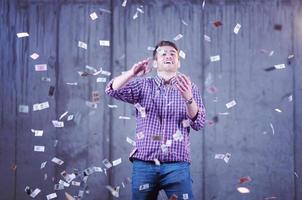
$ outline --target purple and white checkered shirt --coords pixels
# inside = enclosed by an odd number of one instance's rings
[[[140,111],[136,110],[136,147],[130,157],[130,161],[134,158],[146,161],[153,161],[157,159],[161,162],[173,162],[178,161],[191,162],[189,137],[190,127],[197,131],[201,129],[205,123],[205,109],[198,89],[196,85],[192,82],[192,89],[193,97],[199,107],[197,115],[191,120],[187,114],[185,101],[175,86],[176,79],[172,78],[170,84],[164,84],[164,80],[157,75],[154,77],[150,78],[137,78],[128,82],[125,86],[117,90],[113,90],[112,87],[113,80],[110,81],[106,87],[105,93],[119,100],[133,104],[136,104],[137,108],[141,107],[145,110],[140,109]]]

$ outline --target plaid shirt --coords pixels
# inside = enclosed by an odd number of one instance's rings
[[[157,76],[150,78],[137,78],[128,82],[125,86],[117,90],[113,90],[112,87],[113,80],[110,81],[106,87],[105,93],[119,100],[133,104],[135,104],[136,109],[136,147],[132,152],[130,156],[130,161],[134,158],[140,159],[146,161],[153,161],[157,159],[161,162],[173,162],[178,161],[191,162],[189,137],[190,127],[197,131],[201,129],[205,123],[205,109],[200,94],[196,85],[192,82],[192,89],[193,97],[199,107],[197,115],[191,120],[187,114],[185,101],[176,87],[176,79],[172,78],[170,84],[164,84],[164,80]]]

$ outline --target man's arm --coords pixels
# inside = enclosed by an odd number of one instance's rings
[[[112,88],[113,90],[117,90],[120,89],[128,83],[134,76],[134,75],[131,70],[129,70],[124,73],[120,75],[113,79]]]
[[[186,103],[187,109],[187,113],[190,119],[194,119],[196,116],[198,112],[198,106],[193,96],[191,102],[193,103],[187,104]]]
[[[187,109],[187,113],[190,119],[192,119],[197,115],[198,111],[198,106],[193,96],[192,90],[192,86],[191,82],[187,76],[183,75],[179,75],[176,77],[177,83],[176,85],[178,89],[181,92],[182,96],[186,101],[187,102],[191,101],[191,103],[187,103],[186,105]]]
[[[134,77],[136,76],[140,76],[145,74],[151,71],[149,70],[148,65],[148,59],[141,61],[133,65],[132,68],[121,75],[114,78],[112,85],[112,89],[115,90],[122,88],[125,85]]]
[[[192,84],[188,77],[184,75],[178,75],[176,81],[177,79],[177,83],[176,85],[178,89],[181,93],[184,99],[188,102],[188,101],[192,101],[192,103],[187,103],[186,108],[187,106],[187,114],[190,120],[190,124],[193,129],[197,131],[201,129],[204,125],[205,121],[205,109],[203,104],[199,93],[195,85],[194,91],[192,85]]]
[[[142,83],[142,79],[137,79],[131,80],[135,77],[143,75],[149,72],[150,71],[147,64],[149,60],[143,60],[143,61],[136,63],[132,68],[121,75],[120,75],[116,77],[108,83],[105,90],[106,94],[107,94],[119,100],[121,100],[132,104],[136,103],[139,99],[140,93],[141,93]]]

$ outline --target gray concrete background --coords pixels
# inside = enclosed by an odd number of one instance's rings
[[[180,71],[190,76],[200,89],[206,107],[208,123],[203,131],[192,131],[191,137],[193,189],[196,199],[209,200],[256,200],[274,197],[281,200],[302,199],[302,183],[301,179],[302,161],[301,153],[302,149],[302,68],[302,9],[300,1],[272,0],[267,1],[253,0],[247,1],[241,0],[225,1],[219,0],[205,1],[204,9],[201,1],[162,1],[158,0],[142,1],[128,1],[126,7],[121,6],[122,0],[103,1],[73,0],[66,1],[32,0],[9,1],[0,0],[0,77],[0,114],[0,199],[7,200],[31,199],[24,191],[27,185],[34,189],[38,186],[42,191],[35,199],[46,199],[45,195],[52,193],[54,185],[62,178],[60,174],[64,169],[71,174],[74,169],[83,170],[92,166],[106,167],[101,162],[106,158],[112,161],[122,157],[122,164],[107,170],[107,175],[103,172],[90,175],[87,184],[89,193],[85,193],[84,198],[89,200],[114,199],[105,186],[120,186],[120,199],[131,199],[131,186],[126,180],[131,174],[131,163],[127,160],[132,147],[126,141],[126,137],[135,138],[135,111],[132,105],[117,101],[105,95],[104,91],[105,83],[96,83],[96,77],[104,77],[108,80],[126,70],[139,60],[151,56],[152,52],[147,50],[147,46],[153,46],[160,40],[172,40],[178,33],[184,36],[175,43],[186,53],[186,58],[181,60],[182,65]],[[86,65],[112,72],[110,77],[104,75],[80,77],[77,71],[84,71]],[[65,128],[55,128],[50,121],[58,118],[66,111],[75,116],[72,121],[65,121]],[[92,91],[100,91],[100,101],[96,109],[86,106],[85,101],[91,101]],[[64,190],[57,191],[58,199],[64,199],[64,191],[76,196],[81,187],[71,186]],[[32,104],[48,101],[51,108],[39,111],[32,111]],[[228,163],[213,158],[219,153],[230,153],[231,157]],[[47,72],[35,72],[34,64],[48,64]],[[281,63],[286,65],[286,69],[265,71],[265,69]],[[44,137],[35,137],[30,129],[44,129]],[[29,105],[29,113],[18,113],[18,105]],[[253,181],[243,184],[238,184],[239,178],[249,175]],[[45,153],[33,152],[34,145],[45,145]],[[239,185],[250,189],[250,194],[241,194],[236,190]],[[61,167],[50,161],[55,156],[65,161]],[[110,47],[100,47],[98,40],[110,40]],[[238,104],[229,110],[224,105],[234,99]],[[132,20],[136,10],[140,5],[145,14],[138,13],[138,19]],[[87,51],[78,47],[78,40],[88,43]],[[27,32],[31,35],[26,38],[17,38],[17,32]],[[220,62],[210,62],[209,56],[220,55]],[[237,35],[232,32],[237,23],[243,25]],[[89,16],[92,12],[96,12],[99,18],[92,22]],[[48,96],[49,86],[55,86],[54,96]],[[31,60],[30,55],[35,52],[41,56],[36,60]],[[217,19],[224,24],[217,28],[212,25]],[[215,86],[218,90],[215,94],[208,91],[210,86]],[[211,42],[204,41],[204,34],[211,36]],[[51,77],[51,82],[41,81],[41,77]],[[109,109],[107,104],[116,104],[119,108]],[[121,120],[118,116],[130,116],[131,120]],[[218,122],[212,126],[210,121],[216,116]],[[41,170],[40,166],[43,161],[47,161],[46,167]],[[273,29],[276,24],[281,24],[281,30]],[[76,86],[66,85],[71,82],[78,82]],[[159,199],[167,199],[161,192]],[[293,95],[293,101],[288,100],[289,95]],[[111,12],[100,11],[100,7]],[[288,59],[288,55],[294,55],[293,59]],[[280,109],[281,113],[275,111],[276,107]]]

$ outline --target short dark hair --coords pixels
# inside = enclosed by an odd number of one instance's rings
[[[178,54],[179,52],[179,51],[175,43],[174,43],[170,41],[160,41],[156,46],[153,52],[153,58],[154,60],[157,52],[157,49],[162,46],[170,46],[174,48],[177,52]]]

